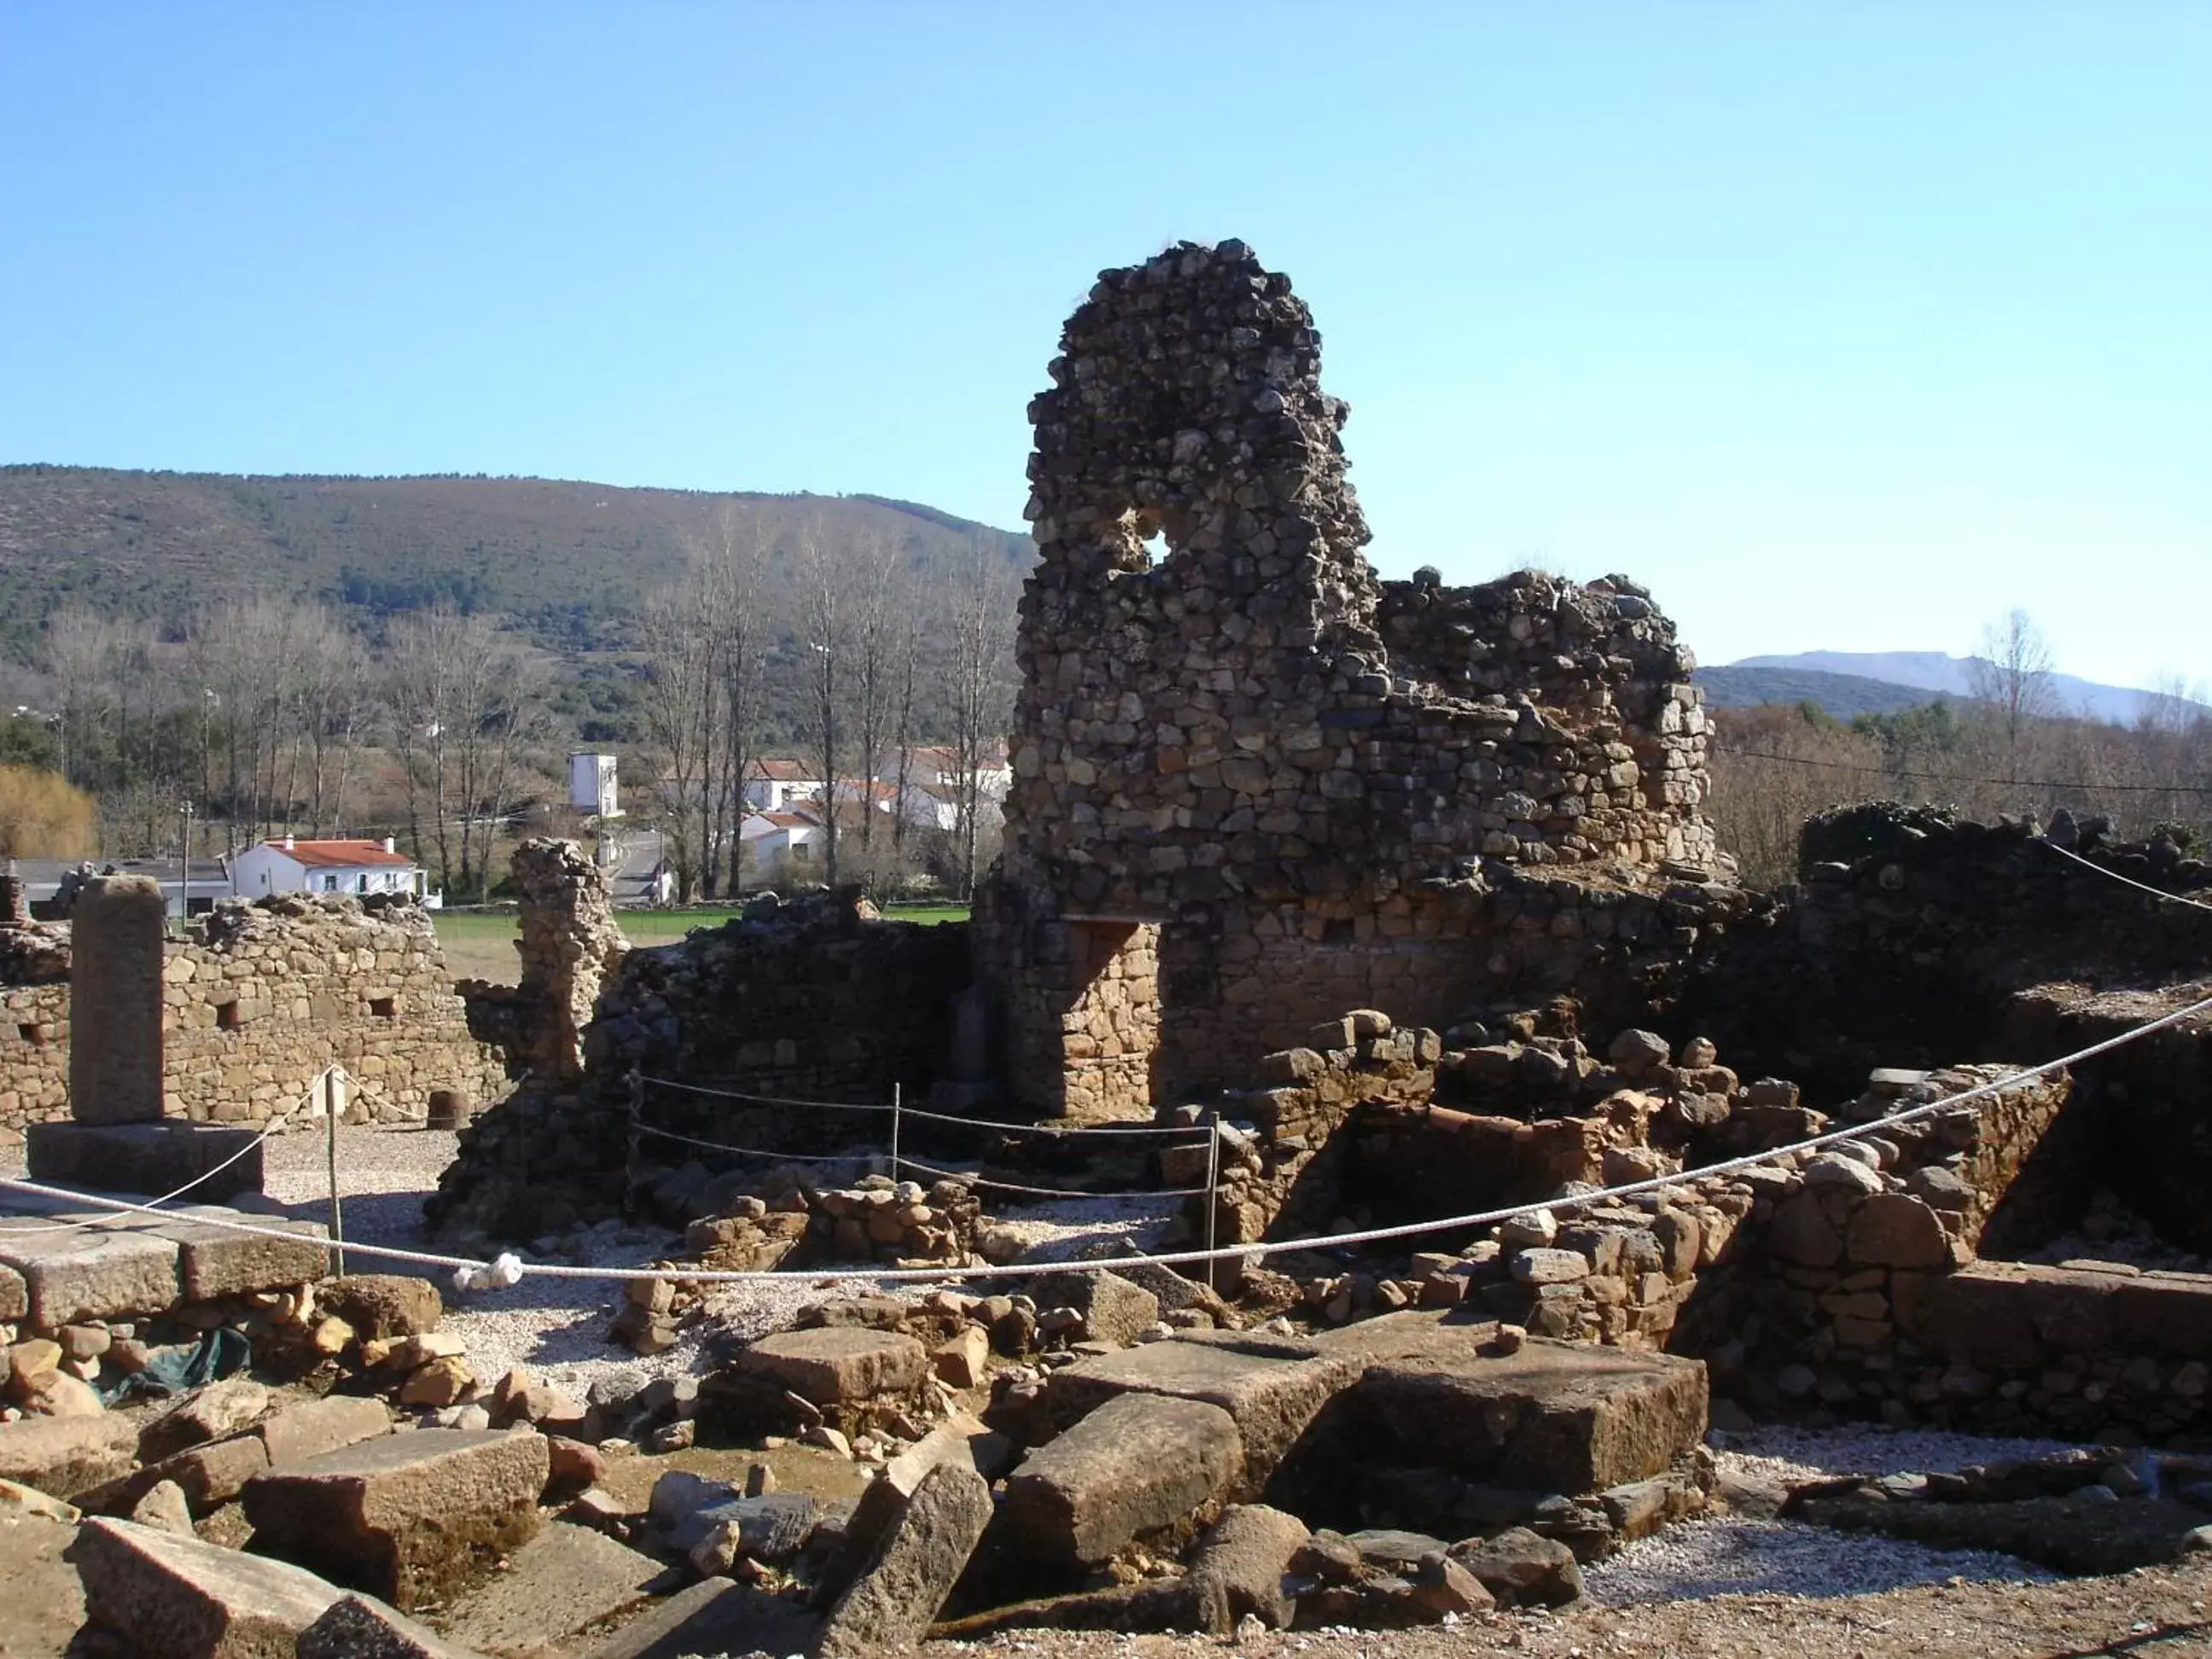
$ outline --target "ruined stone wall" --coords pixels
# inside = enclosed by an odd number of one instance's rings
[[[1716,850],[1703,817],[1703,714],[1686,657],[1641,591],[1616,580],[1579,589],[1529,574],[1468,591],[1378,582],[1359,551],[1368,539],[1337,437],[1348,410],[1319,386],[1319,338],[1305,307],[1240,243],[1183,245],[1138,267],[1106,272],[1066,325],[1049,390],[1033,401],[1030,517],[1042,558],[1024,593],[1006,854],[979,909],[979,948],[1008,1016],[1016,1092],[1041,1109],[1088,1115],[1144,1112],[1156,1096],[1237,1081],[1248,1060],[1349,1006],[1383,1006],[1405,1021],[1436,1023],[1493,969],[1480,863],[1570,867],[1589,882],[1626,887],[1709,870]],[[1158,1052],[1152,1066],[1079,1067],[1065,1038],[1089,1032],[1089,988],[1067,970],[1085,955],[1067,931],[1098,924],[1158,927]]]
[[[695,932],[681,944],[630,951],[598,995],[596,1016],[582,1034],[583,1071],[574,1079],[527,1079],[507,1103],[475,1121],[432,1208],[441,1221],[520,1237],[617,1212],[629,1195],[629,1074],[790,1100],[888,1103],[895,1085],[918,1103],[950,1069],[952,999],[970,982],[968,928],[881,921],[851,890],[781,907],[757,899],[744,919]],[[805,1154],[886,1144],[888,1120],[872,1114],[763,1104],[646,1085],[643,1122],[699,1140]],[[738,1163],[664,1137],[644,1137],[638,1147],[654,1171],[693,1164],[699,1176]]]
[[[455,1089],[478,1103],[504,1093],[507,1073],[501,1055],[471,1036],[461,1000],[455,994],[427,911],[405,902],[289,896],[220,904],[188,939],[166,946],[163,981],[166,1115],[204,1121],[254,1124],[295,1109],[315,1075],[337,1062],[359,1082],[352,1109],[382,1121],[422,1116],[432,1090]],[[18,942],[0,947],[0,1128],[68,1117],[67,1060],[70,1029],[65,926],[3,931]]]

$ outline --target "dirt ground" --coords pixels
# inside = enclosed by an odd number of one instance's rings
[[[1486,1614],[1450,1627],[1397,1633],[1269,1632],[1236,1645],[1234,1651],[1259,1659],[1464,1659],[1470,1656],[1505,1652],[1540,1659],[1931,1659],[1935,1656],[1990,1656],[1993,1659],[2175,1659],[2212,1653],[2212,1556],[2197,1556],[2184,1565],[2106,1578],[2032,1584],[1955,1583],[1850,1598],[1741,1596],[1547,1616]],[[1199,1638],[1135,1637],[1022,1631],[976,1644],[932,1644],[923,1655],[1018,1653],[1036,1659],[1160,1659],[1223,1653],[1224,1644]]]

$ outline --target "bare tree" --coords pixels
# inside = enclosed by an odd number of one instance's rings
[[[719,714],[719,588],[708,571],[696,567],[684,583],[651,596],[641,622],[647,656],[643,702],[656,769],[653,783],[669,861],[674,867],[680,896],[686,901],[697,895],[713,854],[712,825],[714,772],[724,751]]]
[[[2056,661],[2047,641],[2025,609],[2016,606],[1984,629],[1981,654],[1972,661],[1969,680],[1974,696],[1995,708],[2003,725],[2008,757],[2016,754],[2027,724],[2056,713],[2056,694],[2051,680]]]
[[[979,543],[970,550],[947,620],[949,640],[945,701],[951,723],[955,769],[955,836],[963,897],[973,897],[983,847],[986,816],[995,805],[986,782],[997,763],[1011,712],[1012,650],[1016,618],[1012,573]]]
[[[733,508],[726,502],[718,514],[719,557],[714,574],[722,592],[719,609],[721,620],[715,668],[723,708],[723,756],[714,845],[726,847],[726,890],[733,897],[742,890],[741,839],[745,774],[755,756],[763,654],[771,622],[766,610],[763,577],[768,550],[765,536],[757,520],[748,532],[739,528]],[[711,891],[714,862],[711,854],[708,864]]]
[[[815,523],[809,522],[800,532],[797,575],[800,589],[802,676],[808,688],[805,740],[823,781],[824,869],[826,881],[833,887],[838,883],[840,830],[837,794],[845,740],[845,689],[840,678],[840,658],[848,647],[848,615],[840,562]]]

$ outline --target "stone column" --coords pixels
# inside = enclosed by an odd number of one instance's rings
[[[166,905],[160,886],[152,878],[106,875],[87,882],[72,910],[70,1085],[72,1115],[77,1122],[105,1125],[160,1121],[164,1104],[163,980]]]

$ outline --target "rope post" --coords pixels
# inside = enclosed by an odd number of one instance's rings
[[[1218,1263],[1210,1255],[1216,1248],[1218,1203],[1219,1161],[1218,1106],[1208,1106],[1206,1116],[1209,1151],[1205,1199],[1206,1215],[1205,1245],[1209,1255],[1205,1266],[1205,1281],[1209,1288],[1214,1288]]]
[[[902,1084],[895,1081],[891,1109],[890,1150],[891,1176],[895,1182],[902,1165],[901,1158],[901,1133],[902,1107]]]
[[[643,1082],[641,1071],[634,1066],[627,1076],[627,1135],[623,1212],[626,1219],[634,1218],[636,1210],[641,1142],[641,1124]]]
[[[346,1273],[341,1200],[337,1173],[337,1124],[343,1108],[343,1075],[336,1066],[326,1067],[318,1080],[326,1125],[326,1169],[329,1188],[329,1223],[336,1273],[342,1276]]]

